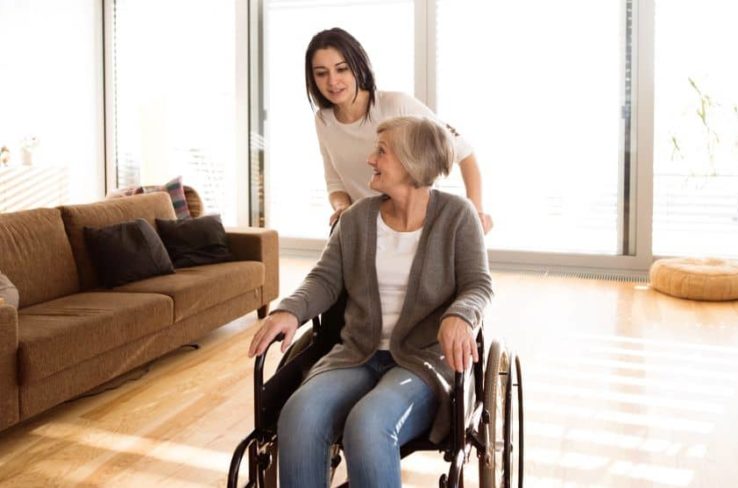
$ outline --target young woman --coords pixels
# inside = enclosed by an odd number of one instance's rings
[[[387,118],[405,115],[423,116],[435,119],[433,112],[416,99],[404,93],[377,91],[369,58],[360,43],[347,32],[337,27],[315,34],[308,46],[305,57],[305,72],[306,88],[311,104],[318,107],[315,120],[317,134],[324,163],[324,170],[329,199],[334,211],[330,219],[331,225],[346,208],[363,197],[377,194],[366,186],[370,172],[364,163],[365,157],[370,151],[374,141],[377,125]],[[446,126],[454,134],[454,146],[469,200],[474,204],[485,234],[492,228],[492,220],[482,207],[482,193],[481,174],[471,146],[450,127]]]
[[[451,168],[453,149],[447,130],[429,119],[402,116],[379,124],[376,147],[368,160],[371,176],[369,187],[382,195],[361,199],[344,212],[321,257],[297,291],[282,301],[263,323],[250,344],[249,355],[262,354],[278,333],[284,333],[283,352],[290,345],[299,324],[330,308],[345,287],[347,301],[341,341],[311,369],[303,383],[285,404],[278,422],[280,487],[327,488],[331,446],[341,434],[351,488],[374,487],[400,488],[400,446],[430,429],[430,440],[440,442],[447,434],[450,426],[449,395],[455,371],[463,371],[478,359],[475,337],[492,294],[484,237],[477,213],[468,199],[431,189],[434,180]]]

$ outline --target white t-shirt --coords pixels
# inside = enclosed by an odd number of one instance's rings
[[[388,350],[392,331],[396,324],[404,303],[411,266],[417,250],[422,228],[409,232],[397,232],[385,224],[379,211],[377,219],[377,234],[376,269],[382,314],[382,334],[379,349]]]
[[[328,194],[338,191],[346,191],[354,202],[363,197],[377,195],[368,185],[371,177],[372,169],[366,162],[376,143],[376,128],[380,123],[389,118],[406,115],[423,116],[438,120],[434,113],[418,100],[404,93],[377,91],[375,103],[370,110],[370,116],[368,120],[361,118],[353,123],[343,124],[336,119],[332,108],[318,110],[315,119],[316,130],[324,165],[324,172]],[[455,159],[457,163],[470,155],[473,151],[471,147],[462,137],[457,135],[454,139]]]

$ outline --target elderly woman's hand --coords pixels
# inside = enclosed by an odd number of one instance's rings
[[[457,372],[462,372],[471,366],[472,360],[476,363],[479,359],[476,342],[473,333],[472,327],[464,320],[456,316],[449,316],[442,320],[438,335],[438,339],[444,353],[447,364]]]
[[[271,342],[282,332],[285,336],[281,346],[281,351],[284,353],[291,343],[298,326],[298,319],[290,313],[286,312],[275,312],[266,318],[259,329],[254,336],[249,347],[248,356],[250,357],[263,354]]]

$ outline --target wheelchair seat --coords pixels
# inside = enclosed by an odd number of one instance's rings
[[[480,488],[523,487],[523,400],[521,360],[499,342],[494,340],[486,349],[482,327],[477,337],[477,344],[480,360],[466,373],[456,373],[451,398],[452,423],[448,437],[439,443],[431,442],[426,433],[401,446],[401,458],[418,451],[440,451],[451,465],[448,473],[441,474],[438,486],[445,488],[463,487],[463,470],[473,448],[477,452]],[[243,486],[250,488],[276,488],[278,448],[277,423],[282,408],[290,396],[300,385],[310,368],[339,341],[346,299],[345,291],[336,303],[327,311],[312,320],[312,332],[301,335],[285,353],[272,377],[264,383],[263,372],[265,358],[269,348],[255,359],[254,378],[254,430],[238,444],[233,454],[228,476],[228,488]],[[248,469],[245,481],[239,484],[240,465],[248,450]],[[334,450],[332,465],[334,472],[341,460],[339,443]],[[274,342],[283,340],[281,334]]]

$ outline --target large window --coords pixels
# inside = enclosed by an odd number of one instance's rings
[[[621,1],[568,0],[564,1],[528,0],[523,2],[454,0],[438,1],[437,24],[437,110],[442,119],[449,121],[472,141],[483,175],[486,208],[494,216],[495,226],[487,241],[493,249],[619,254],[622,250],[618,200],[623,198],[619,176],[624,163],[622,109],[624,98],[624,61],[625,33]]]
[[[681,255],[685,254],[738,256],[738,71],[735,67],[735,49],[738,44],[738,31],[735,26],[738,10],[736,3],[717,0],[657,0],[655,23],[655,98],[653,251],[660,255]]]
[[[542,0],[518,2],[456,0],[416,1],[319,2],[267,2],[266,76],[268,121],[267,146],[269,172],[290,177],[269,178],[269,225],[279,229],[283,237],[324,237],[328,208],[320,157],[304,89],[303,53],[311,34],[337,24],[353,33],[366,47],[377,73],[380,89],[397,89],[415,94],[471,141],[484,176],[485,207],[494,216],[495,226],[487,241],[491,248],[524,251],[563,252],[618,255],[628,253],[625,182],[627,115],[625,111],[627,30],[624,0],[612,0],[595,4],[582,0],[553,3]],[[464,194],[457,167],[449,180],[439,183],[446,190]]]
[[[220,213],[225,224],[241,223],[248,217],[239,214],[239,202],[248,191],[245,159],[238,164],[237,137],[246,137],[245,132],[237,136],[238,110],[242,110],[237,81],[237,0],[193,0],[185,2],[174,0],[115,0],[109,3],[112,10],[112,45],[111,102],[114,157],[116,165],[116,186],[161,184],[181,174],[184,184],[194,187],[203,198],[206,211]]]
[[[310,0],[296,1],[272,0],[266,2],[265,51],[266,77],[266,148],[269,183],[267,193],[268,225],[277,229],[282,237],[325,238],[328,232],[328,220],[331,213],[323,175],[323,165],[315,132],[314,119],[306,94],[304,76],[304,53],[312,36],[322,30],[337,26],[344,28],[360,40],[372,61],[379,89],[413,92],[414,80],[413,52],[414,48],[414,12],[412,0],[373,0],[357,2]]]
[[[248,201],[263,196],[267,223],[288,240],[301,237],[320,247],[330,214],[311,111],[304,88],[303,55],[310,36],[323,29],[339,25],[354,34],[367,50],[375,68],[379,89],[412,92],[471,141],[483,172],[485,205],[496,221],[487,243],[498,260],[644,269],[655,255],[738,255],[738,75],[731,62],[738,35],[731,22],[738,16],[738,7],[722,0],[491,1],[455,0],[204,0],[6,1],[0,1],[0,45],[7,46],[0,60],[0,211],[94,200],[104,196],[103,149],[108,148],[108,186],[161,184],[178,175],[202,194],[208,211],[222,213],[225,223],[248,223]],[[248,167],[248,151],[256,143],[266,156],[265,174]],[[256,86],[262,112],[248,118],[248,101]],[[106,63],[106,135],[103,131],[103,59]],[[441,186],[463,193],[457,175]],[[249,134],[249,120],[263,122],[263,133]],[[107,35],[103,58],[102,35]]]
[[[496,222],[487,240],[493,259],[501,263],[646,270],[655,256],[697,254],[738,256],[738,76],[730,61],[738,36],[732,24],[738,10],[731,2],[686,0],[524,1],[431,0],[335,2],[265,0],[265,73],[267,120],[267,224],[278,229],[286,243],[295,237],[294,246],[321,246],[329,211],[322,176],[322,165],[304,89],[302,56],[310,34],[335,25],[348,29],[367,47],[382,89],[397,89],[414,94],[472,142],[483,174],[485,206]],[[458,175],[441,185],[454,192],[463,192]]]
[[[0,213],[28,208],[94,201],[103,196],[104,180],[102,114],[102,15],[98,2],[91,0],[73,0],[62,2],[48,0],[4,1],[0,2],[0,169]]]

